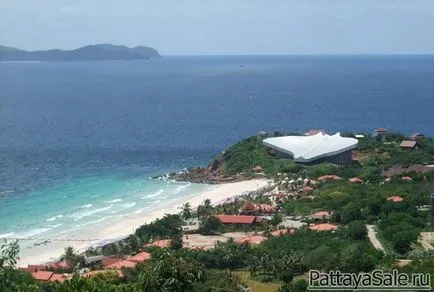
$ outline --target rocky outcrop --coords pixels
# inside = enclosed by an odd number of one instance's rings
[[[177,173],[171,173],[164,178],[177,181],[186,181],[194,183],[198,183],[217,184],[224,183],[241,181],[246,180],[252,178],[243,174],[229,175],[225,175],[220,173],[217,168],[215,171],[211,165],[206,168],[197,167],[189,169],[183,172]],[[157,179],[162,177],[153,177]]]

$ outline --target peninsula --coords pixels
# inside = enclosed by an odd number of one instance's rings
[[[0,61],[74,61],[97,60],[147,60],[161,57],[159,53],[153,48],[145,46],[138,46],[131,48],[124,46],[109,44],[98,44],[94,45],[90,45],[71,50],[63,50],[55,49],[40,51],[28,51],[15,48],[12,47],[0,46]]]

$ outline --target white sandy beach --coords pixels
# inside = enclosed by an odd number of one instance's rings
[[[147,214],[135,214],[127,215],[114,222],[107,222],[103,225],[94,226],[86,232],[78,234],[74,237],[82,239],[95,239],[95,241],[86,241],[82,242],[76,241],[60,241],[53,242],[33,248],[31,251],[23,252],[19,261],[19,266],[25,266],[29,264],[40,264],[48,262],[60,257],[63,251],[66,246],[71,246],[80,252],[91,246],[97,245],[103,240],[111,240],[129,235],[142,225],[150,222],[167,214],[179,213],[182,204],[176,203],[159,208]],[[247,181],[215,185],[211,185],[206,190],[191,196],[187,196],[183,203],[188,202],[195,208],[206,199],[210,199],[212,203],[219,202],[235,196],[267,186],[268,183],[266,179],[256,179]]]

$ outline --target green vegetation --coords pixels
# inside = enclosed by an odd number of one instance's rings
[[[391,176],[389,182],[385,182],[384,171],[405,168],[414,164],[434,164],[434,140],[427,138],[418,141],[418,150],[407,150],[399,147],[400,140],[406,139],[402,134],[390,133],[383,139],[367,137],[361,140],[355,153],[359,163],[343,166],[330,164],[300,165],[289,159],[283,159],[268,151],[262,144],[263,136],[250,137],[230,147],[211,165],[218,165],[219,171],[231,175],[243,172],[251,176],[258,175],[255,166],[260,165],[265,176],[273,179],[281,191],[290,195],[276,199],[275,206],[276,211],[263,223],[250,226],[223,225],[213,216],[217,214],[237,214],[245,199],[236,199],[232,202],[215,207],[207,199],[194,211],[188,202],[180,208],[180,215],[171,214],[142,226],[124,240],[106,245],[101,249],[89,249],[86,254],[116,256],[129,255],[145,250],[152,254],[151,260],[122,271],[124,278],[119,278],[111,273],[84,279],[76,275],[64,283],[37,283],[26,273],[14,269],[18,247],[16,243],[1,245],[0,272],[0,291],[239,291],[239,285],[246,285],[253,291],[307,291],[306,273],[311,269],[326,271],[337,270],[344,272],[369,272],[378,267],[387,271],[395,268],[396,258],[414,259],[414,263],[398,269],[407,273],[424,272],[434,274],[434,252],[423,251],[417,240],[421,231],[431,231],[428,213],[424,207],[429,204],[429,194],[434,191],[434,171],[419,173],[402,171]],[[249,231],[270,237],[258,245],[236,244],[234,240],[217,243],[215,247],[207,250],[183,248],[183,238],[182,225],[194,218],[200,220],[198,234],[211,235],[232,231]],[[311,224],[329,222],[340,226],[336,231],[317,232],[301,226],[294,234],[271,237],[271,232],[287,220],[286,216],[301,217],[304,223]],[[82,256],[76,254],[73,249],[68,248],[62,257],[72,263],[71,272],[75,272],[84,266]],[[378,237],[385,247],[385,253],[375,249],[368,236],[366,224],[376,225],[378,232]],[[331,174],[341,176],[342,180],[312,183],[307,200],[304,180]],[[171,243],[168,248],[144,247],[145,243],[168,238]],[[249,200],[255,203],[272,204],[270,197],[250,195]],[[330,218],[318,218],[307,216],[319,210],[332,212]],[[354,177],[362,178],[364,183],[351,183],[347,180]],[[392,196],[399,196],[404,200],[394,202],[387,199]],[[412,180],[402,180],[403,175],[410,176]]]

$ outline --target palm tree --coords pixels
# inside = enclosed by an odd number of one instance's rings
[[[192,214],[192,208],[190,203],[188,202],[187,202],[183,204],[181,208],[182,209],[181,214],[182,218],[185,220],[187,220],[191,218]]]
[[[76,256],[74,248],[70,246],[69,246],[64,249],[64,255],[61,257],[65,260],[72,261],[75,257]]]

